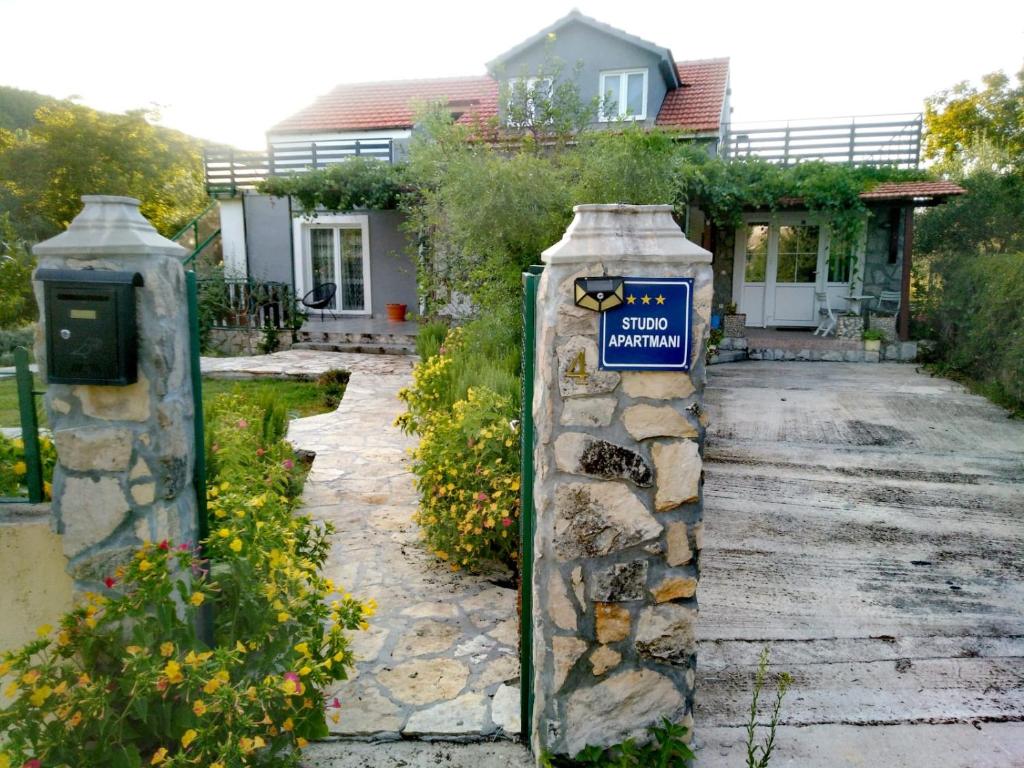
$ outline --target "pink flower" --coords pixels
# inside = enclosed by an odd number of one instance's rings
[[[502,525],[506,528],[510,527],[513,523],[513,519],[506,517],[502,519]]]
[[[246,429],[248,426],[248,422],[243,418],[238,420],[237,425],[239,429]]]
[[[483,492],[478,492],[476,495],[476,500],[481,501],[486,501],[488,498],[487,494]]]
[[[190,544],[186,542],[179,545],[178,548],[179,551],[188,551],[190,548]]]
[[[261,447],[256,450],[256,454],[258,457],[262,457],[267,452]]]
[[[27,761],[23,764],[22,768],[41,768],[42,764],[39,759],[34,758]]]
[[[211,445],[211,452],[215,453],[219,451],[219,446],[216,442]]]
[[[165,539],[158,544],[158,548],[162,551],[169,551],[169,542]]]
[[[336,697],[331,701],[330,706],[333,708],[341,708],[341,704],[338,698]]]
[[[113,588],[116,583],[116,579],[112,577],[106,577],[103,581],[105,585],[108,589]]]
[[[294,462],[290,459],[285,459],[282,463],[282,465],[285,469],[291,471],[294,467]]]

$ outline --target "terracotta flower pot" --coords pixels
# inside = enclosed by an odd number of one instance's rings
[[[386,305],[387,317],[390,322],[404,322],[407,312],[407,305],[405,304],[392,303]]]

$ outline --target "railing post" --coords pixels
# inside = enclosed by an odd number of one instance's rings
[[[849,150],[848,161],[851,166],[854,165],[856,137],[856,125],[855,118],[853,118],[849,130]]]
[[[785,132],[783,164],[785,166],[789,165],[790,142],[791,136],[790,130],[790,126],[787,124]]]
[[[38,424],[33,387],[33,378],[29,365],[28,351],[18,346],[15,351],[16,382],[20,414],[21,432],[26,468],[26,481],[30,503],[39,503],[44,500],[41,458],[38,435]]]
[[[317,170],[318,166],[317,147],[316,142],[311,142],[310,147],[311,145],[312,170]]]

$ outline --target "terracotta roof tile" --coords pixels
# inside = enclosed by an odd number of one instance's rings
[[[966,190],[952,182],[943,180],[932,181],[894,182],[881,183],[860,195],[861,200],[888,200],[944,197],[965,194]]]
[[[422,104],[443,100],[453,111],[464,113],[460,120],[467,123],[475,113],[485,118],[497,113],[498,86],[496,81],[486,76],[341,84],[329,93],[317,99],[313,104],[272,127],[267,133],[301,133],[409,128],[413,126],[417,110]]]
[[[476,118],[487,119],[497,115],[499,83],[489,76],[341,84],[307,107],[271,128],[269,134],[307,133],[412,128],[419,105],[441,100],[454,112],[463,113],[458,121],[469,124]],[[677,69],[685,87],[669,92],[657,117],[657,124],[696,132],[718,131],[728,77],[728,59],[710,59],[677,63]]]
[[[683,87],[670,91],[666,96],[656,120],[656,125],[674,127],[701,132],[719,130],[729,75],[729,58],[724,58],[709,59],[677,62],[677,68]]]

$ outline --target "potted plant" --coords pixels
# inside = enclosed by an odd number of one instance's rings
[[[400,303],[388,303],[386,305],[387,319],[391,322],[402,322],[405,320],[407,312],[407,305]]]
[[[730,302],[725,309],[723,326],[724,336],[731,338],[745,338],[746,317],[746,313],[738,313],[736,302]]]
[[[865,351],[880,351],[882,341],[886,339],[883,330],[871,328],[863,331],[862,336],[864,343]]]

